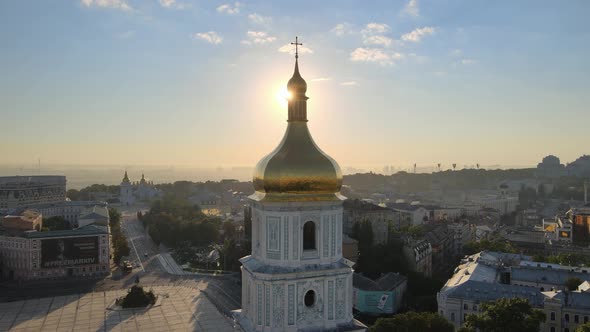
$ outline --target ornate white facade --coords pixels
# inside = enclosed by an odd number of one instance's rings
[[[252,255],[242,259],[242,315],[246,319],[241,321],[243,327],[250,331],[338,330],[338,326],[349,326],[352,321],[352,268],[342,257],[342,221],[343,211],[341,202],[295,203],[253,203]],[[306,241],[314,242],[312,248],[304,247]],[[312,227],[313,233],[311,240],[307,238]]]

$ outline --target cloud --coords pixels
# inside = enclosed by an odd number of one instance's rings
[[[360,84],[358,82],[354,81],[344,81],[346,82],[341,82],[340,85],[343,86],[359,86]]]
[[[249,21],[255,24],[266,25],[270,24],[272,22],[272,18],[267,16],[263,16],[256,13],[254,13],[248,15],[248,19],[251,20]]]
[[[364,37],[363,42],[368,45],[380,45],[385,47],[389,47],[392,43],[394,41],[390,38],[382,35],[377,35],[373,36],[368,36]]]
[[[241,3],[237,2],[236,1],[233,5],[231,4],[223,4],[217,7],[217,11],[224,14],[233,15],[238,14],[240,11]]]
[[[381,34],[386,33],[390,31],[390,27],[386,24],[382,23],[368,23],[362,31],[361,29],[361,33],[368,35],[371,34]]]
[[[459,62],[463,65],[470,65],[477,64],[478,61],[477,60],[465,58],[466,59],[463,59]]]
[[[363,43],[366,45],[378,45],[384,47],[389,47],[393,43],[392,39],[384,35],[382,35],[390,31],[390,27],[386,24],[382,23],[368,23],[361,31],[363,39]]]
[[[309,81],[312,82],[316,82],[331,81],[332,79],[333,78],[325,77],[319,77],[317,78],[313,78]]]
[[[108,8],[117,9],[121,10],[128,11],[132,9],[130,5],[125,1],[127,0],[81,0],[81,4],[86,7],[95,7]]]
[[[195,33],[192,38],[196,39],[203,40],[211,44],[217,45],[222,43],[223,39],[222,37],[218,35],[215,31],[208,31],[210,32]]]
[[[340,23],[336,25],[332,30],[331,28],[331,32],[335,33],[338,36],[342,36],[346,34],[350,34],[354,31],[352,31],[352,27],[349,23],[343,22],[345,23]]]
[[[163,7],[173,9],[184,9],[189,6],[188,5],[181,3],[179,3],[175,0],[159,0],[160,5]]]
[[[256,45],[261,45],[265,44],[270,43],[276,40],[276,37],[268,35],[266,32],[258,31],[248,31],[247,34],[247,38],[249,39],[243,40],[241,42],[242,44],[249,45],[258,44]]]
[[[391,54],[381,49],[375,48],[356,48],[350,55],[350,60],[354,62],[372,62],[377,63],[381,65],[393,65],[393,60],[401,58],[403,56],[399,53],[395,53]]]
[[[431,35],[435,33],[436,28],[432,27],[424,27],[422,28],[418,28],[410,32],[403,35],[402,35],[401,39],[405,41],[416,42],[420,42],[423,37],[429,35]]]
[[[294,45],[289,44],[285,44],[278,49],[279,52],[285,53],[289,53],[293,55],[295,54],[295,49]],[[298,47],[298,50],[299,54],[313,54],[313,50],[307,47],[301,45],[301,46]]]
[[[409,1],[404,8],[402,12],[403,13],[411,16],[418,17],[419,15],[419,11],[418,0],[409,0]]]

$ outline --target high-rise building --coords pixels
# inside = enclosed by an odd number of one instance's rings
[[[236,312],[236,318],[244,330],[249,331],[363,331],[367,328],[353,318],[352,263],[342,258],[342,239],[343,197],[340,193],[342,182],[341,170],[335,161],[317,147],[310,134],[307,124],[307,84],[300,74],[296,55],[294,74],[287,84],[291,96],[288,103],[288,123],[285,135],[277,148],[258,163],[255,170],[253,181],[255,192],[250,198],[252,209],[252,253],[240,260],[242,264],[242,309]]]

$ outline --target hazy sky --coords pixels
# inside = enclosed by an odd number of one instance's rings
[[[286,126],[286,108],[277,96],[292,74],[294,60],[286,46],[297,34],[305,45],[300,58],[301,73],[308,83],[310,129],[317,143],[343,166],[431,164],[440,163],[534,165],[546,154],[556,154],[566,163],[590,151],[588,137],[590,118],[590,54],[589,1],[441,1],[243,1],[237,2],[174,0],[4,0],[0,2],[0,152],[4,163],[35,164],[38,157],[45,163],[213,166],[252,166],[279,142]]]

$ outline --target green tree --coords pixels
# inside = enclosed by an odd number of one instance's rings
[[[363,250],[368,250],[373,245],[374,235],[371,222],[368,220],[363,220],[360,224],[358,238],[359,243],[358,245],[361,252],[361,254]]]
[[[117,209],[113,208],[109,208],[109,225],[111,229],[111,233],[113,252],[113,261],[118,264],[123,256],[128,256],[130,252],[130,249],[128,245],[127,240],[121,229],[121,215]]]
[[[354,239],[359,240],[360,232],[360,222],[355,222],[353,225],[351,233],[351,237]]]
[[[577,327],[575,331],[576,332],[590,332],[590,322],[588,322],[584,324]]]
[[[454,326],[443,317],[436,313],[428,312],[415,312],[411,311],[402,314],[398,314],[390,318],[379,318],[374,325],[370,327],[370,332],[412,332],[416,331],[425,332],[454,332]]]
[[[247,241],[250,241],[252,237],[252,210],[251,206],[246,206],[244,209],[244,225],[245,237]]]
[[[464,332],[502,332],[506,331],[535,332],[539,331],[540,325],[546,318],[545,314],[540,310],[534,309],[526,299],[518,298],[502,298],[495,301],[482,304],[481,307],[482,312],[479,314],[468,314],[464,327],[459,331]]]
[[[62,216],[54,216],[43,220],[42,224],[44,229],[45,228],[46,228],[51,231],[62,230],[67,230],[71,229],[70,223]]]
[[[216,242],[219,238],[221,222],[218,218],[210,217],[203,214],[197,206],[192,206],[171,201],[157,201],[152,204],[152,209],[142,217],[142,221],[147,228],[150,235],[156,244],[163,243],[174,248],[178,244],[184,242],[190,242],[192,245],[201,247],[209,245]]]
[[[227,222],[223,222],[222,226],[224,234],[223,235],[225,239],[233,239],[235,236],[236,232],[236,228],[233,222],[231,221],[225,221]]]
[[[550,263],[570,266],[574,266],[587,265],[589,262],[588,258],[581,254],[569,253],[563,253],[556,255],[551,255],[546,258],[546,262]]]
[[[583,283],[583,282],[584,281],[579,278],[575,277],[571,277],[567,279],[565,283],[566,288],[570,291],[574,291],[577,290],[578,286]]]
[[[469,242],[463,246],[463,251],[465,255],[472,255],[478,252],[486,250],[490,251],[494,251],[510,253],[515,253],[518,251],[510,243],[506,241],[496,240],[482,240],[478,242]]]
[[[108,208],[109,218],[109,222],[111,227],[120,227],[121,215],[116,208]]]

